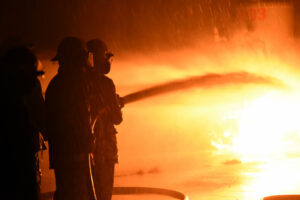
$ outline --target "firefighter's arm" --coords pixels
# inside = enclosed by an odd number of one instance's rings
[[[115,102],[111,102],[111,105],[106,107],[105,112],[106,110],[108,114],[109,114],[111,122],[116,125],[119,125],[123,120],[121,109],[118,105],[116,101]]]
[[[118,96],[115,92],[115,87],[111,98],[110,105],[110,110],[111,122],[116,125],[119,125],[123,120],[121,109],[119,102],[119,100]]]

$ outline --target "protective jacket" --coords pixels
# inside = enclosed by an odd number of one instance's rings
[[[93,130],[95,134],[96,140],[96,149],[95,156],[98,160],[100,158],[106,160],[108,159],[117,162],[118,158],[117,144],[116,135],[117,132],[114,126],[119,124],[123,121],[121,111],[116,93],[115,85],[111,79],[104,75],[99,75],[96,73],[92,73],[92,101],[91,105],[92,111],[95,121]]]
[[[47,129],[49,145],[50,167],[53,168],[61,163],[68,162],[69,159],[80,159],[80,155],[91,153],[93,150],[94,137],[91,131],[89,108],[89,88],[86,79],[85,73],[78,69],[79,70],[72,70],[71,72],[60,70],[50,83],[47,89],[45,98],[47,122]]]

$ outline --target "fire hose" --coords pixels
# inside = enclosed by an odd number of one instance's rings
[[[187,200],[188,198],[187,196],[180,192],[173,190],[160,188],[144,187],[114,187],[113,190],[113,195],[134,195],[151,194],[155,194],[167,196],[180,200]],[[53,197],[54,193],[55,192],[46,192],[48,193],[43,193],[41,196],[41,200],[47,199],[51,199]]]
[[[161,188],[143,187],[114,187],[113,190],[113,195],[123,195],[142,194],[157,194],[164,195],[175,198],[181,200],[186,200],[187,198],[187,196],[180,192],[173,190],[165,189]]]
[[[128,195],[147,194],[156,194],[163,195],[167,196],[172,197],[179,200],[186,200],[188,199],[187,196],[180,192],[173,190],[160,188],[146,187],[113,187],[112,195]],[[91,186],[93,195],[93,200],[98,200],[96,193],[96,189],[94,184],[93,171],[93,159],[91,155],[89,155],[89,161],[88,159],[89,165],[90,182]]]
[[[211,87],[219,85],[231,84],[244,83],[254,83],[275,84],[279,82],[271,78],[267,77],[263,77],[252,74],[245,72],[233,72],[235,73],[221,74],[208,74],[201,76],[197,76],[186,79],[170,82],[152,87],[132,93],[119,98],[122,105],[138,101],[143,99],[162,94],[167,93],[178,90],[187,89],[193,87]],[[187,196],[180,192],[173,190],[165,189],[161,188],[143,187],[113,187],[113,195],[121,195],[144,194],[155,194],[166,195],[177,199],[182,200],[188,199]]]
[[[232,72],[234,73],[220,74],[208,74],[200,76],[197,76],[186,79],[170,82],[152,87],[135,92],[122,97],[120,97],[120,103],[122,108],[126,104],[138,101],[143,99],[162,94],[172,92],[178,90],[187,89],[193,87],[200,87],[204,88],[217,86],[220,85],[232,84],[243,83],[256,83],[273,84],[277,82],[273,79],[268,77],[263,77],[253,74],[245,72]],[[113,187],[113,195],[121,195],[144,194],[156,194],[165,195],[181,200],[187,199],[187,196],[180,192],[173,190],[160,188],[144,187]]]

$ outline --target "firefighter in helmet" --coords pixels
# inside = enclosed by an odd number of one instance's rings
[[[118,161],[117,141],[116,136],[117,132],[114,126],[119,124],[123,121],[122,116],[121,108],[116,91],[115,85],[112,79],[109,78],[105,75],[110,72],[111,66],[110,58],[114,55],[108,52],[106,44],[101,39],[94,39],[87,42],[88,51],[93,54],[93,67],[91,70],[90,77],[92,88],[92,98],[91,105],[93,124],[93,129],[96,139],[96,146],[94,156],[94,160],[95,164],[94,169],[94,180],[96,193],[98,198],[104,200],[110,200],[111,198],[114,180],[114,169],[115,165]]]
[[[57,50],[57,55],[51,60],[58,61],[59,65],[58,72],[48,85],[45,98],[47,122],[47,129],[49,145],[50,168],[54,168],[56,180],[56,192],[54,198],[56,200],[66,199],[79,200],[84,200],[91,199],[92,192],[89,173],[89,167],[88,162],[90,155],[94,150],[94,137],[91,130],[89,106],[89,89],[86,77],[86,70],[88,66],[88,54],[85,43],[81,39],[74,37],[66,37],[60,43]]]

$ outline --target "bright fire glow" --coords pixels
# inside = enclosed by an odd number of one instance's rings
[[[241,172],[241,176],[245,177],[245,182],[242,188],[245,200],[256,199],[270,195],[295,193],[300,185],[298,172],[299,166],[299,154],[300,150],[299,146],[300,138],[300,94],[294,91],[272,91],[263,96],[248,102],[240,109],[232,114],[226,122],[233,119],[236,123],[233,124],[234,128],[227,127],[219,138],[212,143],[217,148],[219,152],[228,153],[231,155],[236,155],[245,164],[242,166],[249,166],[248,170]]]
[[[246,191],[245,193],[246,199],[259,199],[264,196],[274,195],[279,194],[291,194],[298,190],[299,180],[300,177],[298,172],[299,166],[299,159],[285,159],[261,165],[260,168],[260,172],[256,173],[249,173],[245,175],[252,179],[249,185],[246,185],[242,188]]]
[[[238,132],[232,140],[232,151],[240,155],[243,161],[256,160],[263,160],[271,158],[275,156],[281,156],[285,153],[291,153],[296,146],[300,138],[300,100],[298,95],[286,95],[281,92],[272,92],[245,105],[245,108],[239,111],[238,124]],[[224,136],[232,135],[225,131]]]

